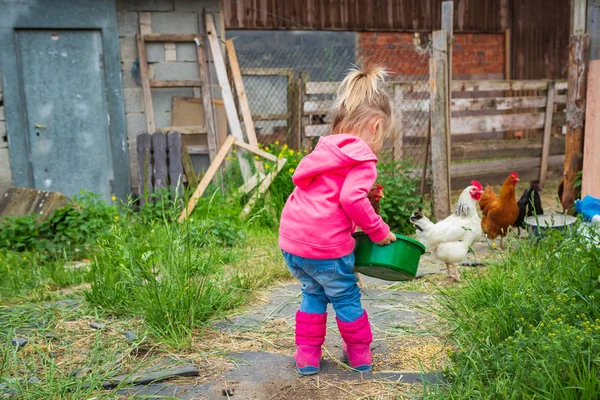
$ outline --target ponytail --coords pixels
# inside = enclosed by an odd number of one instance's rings
[[[352,69],[341,83],[333,109],[333,121],[332,134],[360,132],[365,125],[374,117],[380,117],[379,132],[375,139],[367,142],[376,153],[380,150],[384,140],[394,128],[394,121],[390,101],[390,97],[387,92],[382,86],[387,74],[385,70],[378,66],[371,66],[360,70]]]
[[[387,72],[381,67],[376,65],[372,65],[362,70],[352,69],[343,80],[338,90],[336,102],[334,108],[344,107],[347,113],[351,113],[357,109],[361,104],[372,104],[375,96],[380,93],[379,86],[387,76]]]

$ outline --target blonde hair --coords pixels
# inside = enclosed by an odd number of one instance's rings
[[[389,95],[385,89],[380,87],[387,76],[387,72],[381,67],[374,64],[361,69],[352,69],[344,79],[338,90],[337,98],[333,107],[333,123],[332,134],[351,133],[361,129],[374,117],[380,117],[379,133],[373,142],[368,143],[371,147],[380,146],[384,140],[394,128],[394,122]]]

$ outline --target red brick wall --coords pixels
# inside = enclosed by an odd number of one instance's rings
[[[428,75],[428,62],[429,56],[427,51],[417,51],[415,47],[415,33],[371,32],[362,32],[357,34],[357,52],[368,60],[383,63],[391,72],[403,75]],[[460,33],[455,35],[453,50],[453,76],[464,77],[475,75],[481,77],[487,75],[504,76],[504,34],[468,34]]]

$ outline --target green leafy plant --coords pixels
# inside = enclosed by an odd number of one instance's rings
[[[414,229],[409,221],[410,215],[418,208],[423,206],[420,196],[417,191],[419,180],[413,176],[413,171],[416,167],[406,160],[398,161],[394,161],[390,154],[383,154],[380,158],[378,165],[378,177],[377,182],[382,185],[385,197],[380,201],[381,216],[395,233],[404,234],[414,233]]]

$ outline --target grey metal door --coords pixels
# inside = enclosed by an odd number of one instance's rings
[[[27,127],[28,155],[34,188],[57,191],[71,197],[82,189],[97,193],[107,200],[111,197],[113,173],[110,146],[109,119],[103,60],[102,36],[100,30],[16,30],[17,53],[19,57],[19,71],[22,82]]]

